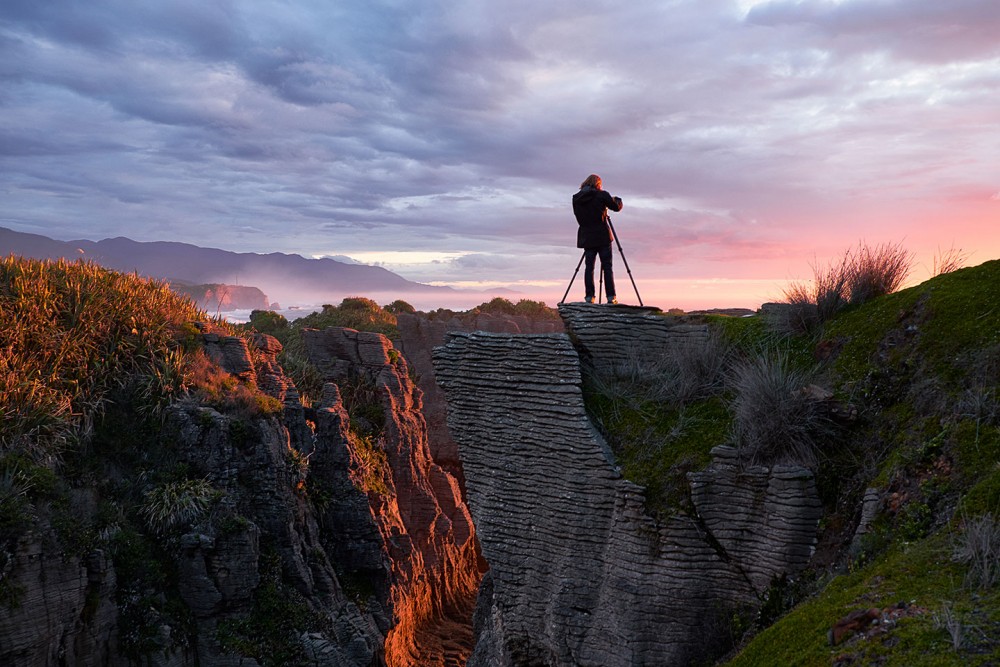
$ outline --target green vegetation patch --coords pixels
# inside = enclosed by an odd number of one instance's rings
[[[772,626],[755,637],[736,658],[725,664],[734,667],[768,665],[865,665],[874,664],[890,666],[933,665],[993,665],[1000,656],[1000,645],[995,634],[1000,618],[997,613],[1000,591],[995,590],[982,594],[963,588],[964,567],[952,560],[953,535],[945,530],[932,537],[913,544],[900,544],[873,564],[857,572],[834,579],[819,596],[801,604]],[[837,646],[830,646],[828,633],[838,621],[854,611],[875,608],[881,611],[894,607],[901,602],[907,607],[899,618],[880,625],[868,626],[866,632],[847,637]],[[946,609],[959,616],[958,623],[964,623],[964,646],[956,651],[945,619]]]
[[[969,350],[988,351],[1000,345],[1000,259],[939,276],[914,287],[874,300],[859,307],[847,310],[828,323],[825,337],[843,343],[835,365],[846,380],[862,380],[874,364],[885,363],[875,355],[881,349],[887,357],[891,357],[891,349],[903,347],[906,353],[927,364],[934,373],[951,382],[959,382],[969,369]],[[900,345],[909,337],[917,342],[912,349]],[[895,339],[886,339],[892,333],[896,334]]]
[[[31,449],[35,459],[57,454],[87,430],[101,410],[107,393],[130,376],[144,378],[150,396],[175,394],[180,384],[179,355],[168,354],[181,347],[187,323],[206,317],[190,300],[176,295],[165,283],[111,271],[89,262],[41,261],[11,257],[0,259],[0,397],[0,449]]]
[[[543,302],[526,299],[519,300],[516,304],[505,298],[497,297],[474,308],[467,312],[473,314],[485,313],[490,314],[502,314],[527,317],[534,319],[546,319],[555,320],[559,319],[558,310],[549,307]]]
[[[221,621],[218,626],[217,637],[224,651],[236,655],[253,657],[266,667],[300,664],[305,664],[307,657],[299,637],[303,632],[330,630],[328,618],[311,608],[308,602],[298,591],[282,582],[280,558],[272,548],[262,551],[260,566],[261,583],[254,593],[253,606],[249,614]]]
[[[339,306],[324,305],[322,311],[294,320],[291,327],[295,330],[306,328],[324,329],[330,327],[343,327],[383,334],[390,338],[398,338],[397,322],[395,314],[381,307],[373,300],[362,297],[350,297],[344,299]]]
[[[585,387],[585,399],[592,421],[598,425],[615,454],[626,478],[646,488],[647,509],[653,514],[668,515],[683,506],[688,494],[687,472],[702,469],[710,462],[710,449],[727,441],[731,419],[725,402],[718,398],[704,399],[679,408],[669,409],[655,402],[636,403],[619,399],[597,391],[589,382]]]

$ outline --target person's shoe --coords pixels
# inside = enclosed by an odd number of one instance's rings
[[[594,297],[585,297],[585,302],[590,304],[594,303]]]
[[[614,305],[618,304],[617,298],[615,297],[611,297],[607,302],[608,305]]]

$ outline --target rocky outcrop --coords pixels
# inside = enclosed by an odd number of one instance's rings
[[[302,333],[308,356],[326,379],[353,391],[356,409],[365,412],[367,421],[382,422],[377,435],[370,443],[386,456],[385,492],[368,491],[371,514],[386,545],[391,569],[393,615],[395,624],[386,641],[386,657],[390,665],[464,665],[471,649],[471,618],[480,577],[477,561],[475,531],[456,479],[432,460],[422,408],[422,394],[410,378],[407,362],[383,335],[331,327],[323,331],[307,330]],[[362,393],[378,413],[374,415],[357,403]]]
[[[418,386],[423,392],[423,411],[427,426],[432,458],[463,484],[464,478],[457,446],[447,427],[447,405],[443,394],[435,379],[432,357],[433,348],[443,344],[447,333],[454,331],[466,332],[479,331],[518,334],[563,332],[563,322],[559,319],[555,319],[517,315],[489,313],[477,313],[455,314],[449,317],[433,317],[422,314],[401,313],[396,317],[399,331],[398,348],[416,372]]]
[[[713,463],[707,470],[688,473],[693,505],[705,528],[729,559],[736,564],[750,581],[756,593],[765,594],[774,577],[799,572],[807,566],[816,546],[818,525],[823,513],[813,474],[809,469],[796,465],[742,466],[734,447],[718,446],[712,450]]]
[[[114,601],[116,578],[105,551],[95,551],[83,556],[65,553],[55,534],[27,536],[11,551],[2,554],[4,562],[0,578],[4,598],[0,603],[0,663],[12,665],[71,665],[107,664],[115,658],[120,658],[118,647],[117,607]]]
[[[772,577],[801,568],[814,542],[818,507],[810,473],[804,469],[738,470],[725,448],[716,450],[714,464],[692,478],[695,515],[678,514],[661,525],[644,512],[643,489],[621,477],[608,448],[585,414],[579,354],[567,335],[511,335],[452,333],[434,355],[437,380],[448,398],[450,430],[457,441],[466,476],[468,497],[489,571],[481,588],[476,614],[476,646],[469,665],[685,665],[724,653],[730,641],[728,623],[734,612],[753,610]],[[573,305],[562,309],[573,335],[583,342],[628,334],[653,344],[696,338],[708,333],[664,326],[652,314]],[[585,323],[580,318],[592,308],[596,318]],[[609,358],[613,349],[592,356]]]
[[[653,308],[619,305],[614,306],[580,303],[566,303],[559,306],[559,312],[579,349],[583,361],[591,365],[596,372],[608,371],[636,357],[641,361],[648,356],[660,354],[665,349],[704,345],[709,338],[708,324],[688,322],[686,318],[664,314]]]
[[[471,650],[471,619],[479,577],[473,527],[455,480],[430,460],[418,391],[408,376],[406,363],[383,337],[342,330],[308,333],[309,354],[330,380],[318,401],[307,408],[275,359],[282,346],[270,336],[238,337],[202,324],[200,342],[206,356],[225,371],[210,405],[190,397],[168,406],[154,435],[135,427],[135,414],[123,413],[122,451],[100,460],[102,482],[83,475],[58,517],[44,505],[34,508],[31,527],[14,543],[0,538],[0,663],[29,667],[51,665],[253,666],[268,663],[355,667],[462,664]],[[347,408],[356,405],[362,385],[367,418],[379,422],[378,437],[359,439]],[[370,488],[373,467],[383,486]],[[102,511],[119,519],[95,521]],[[154,507],[151,492],[163,491]]]
[[[196,285],[188,285],[175,282],[172,286],[173,290],[181,294],[191,297],[199,307],[209,312],[257,309],[267,309],[271,307],[268,298],[258,287],[241,285],[216,283]]]

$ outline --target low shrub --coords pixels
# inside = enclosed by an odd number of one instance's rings
[[[485,302],[467,312],[471,314],[485,313],[490,314],[502,314],[527,317],[534,319],[559,319],[558,310],[549,307],[543,302],[526,299],[519,300],[516,304],[503,297],[497,297],[488,302]]]
[[[382,308],[386,311],[395,315],[406,313],[412,314],[416,312],[416,309],[410,304],[404,300],[398,299],[389,304],[386,305]]]
[[[273,311],[263,310],[253,310],[250,314],[248,325],[257,332],[274,336],[280,341],[284,341],[287,336],[289,328],[289,321],[282,315]]]

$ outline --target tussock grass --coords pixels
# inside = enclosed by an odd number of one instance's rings
[[[950,273],[960,269],[964,267],[971,253],[964,252],[961,248],[956,249],[953,245],[948,250],[944,251],[939,250],[935,255],[933,260],[932,277]]]
[[[787,462],[810,465],[817,461],[823,444],[835,431],[833,424],[820,405],[804,389],[814,382],[814,375],[809,371],[793,366],[786,355],[775,353],[762,353],[737,366],[733,372],[732,383],[735,394],[733,401],[733,438],[744,460],[760,464]]]
[[[968,586],[988,589],[1000,584],[1000,522],[989,512],[977,517],[964,519],[962,530],[957,540],[953,556],[956,561],[965,564],[968,568],[966,579]]]
[[[638,345],[627,349],[624,360],[609,372],[589,374],[596,390],[604,395],[625,401],[635,408],[648,403],[663,407],[677,409],[688,403],[721,395],[725,389],[726,377],[735,356],[734,345],[718,331],[713,331],[704,345],[697,345],[650,350]]]
[[[784,292],[784,301],[792,306],[785,314],[786,320],[778,325],[792,332],[805,333],[828,321],[847,306],[856,306],[897,291],[910,273],[914,256],[900,244],[888,243],[870,246],[861,241],[857,248],[849,250],[839,259],[832,262],[825,267],[813,265],[814,278],[811,284],[797,282],[790,285]]]
[[[198,520],[221,495],[219,491],[215,490],[206,479],[190,479],[165,483],[147,491],[144,495],[144,501],[140,509],[141,515],[145,518],[150,529],[157,534],[163,535],[172,529],[188,525]]]
[[[190,322],[207,318],[189,299],[177,295],[163,282],[110,271],[90,262],[40,261],[9,256],[0,261],[0,404],[0,452],[22,451],[39,460],[58,456],[68,444],[90,432],[111,390],[134,378],[139,381],[141,391],[150,398],[175,395],[182,388],[181,350],[190,333]]]

